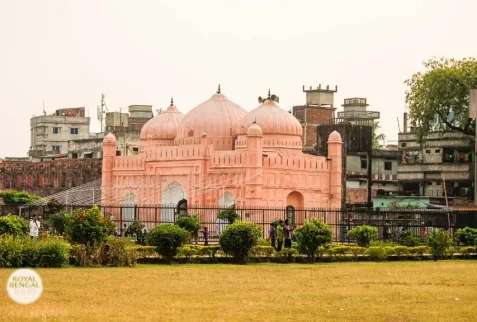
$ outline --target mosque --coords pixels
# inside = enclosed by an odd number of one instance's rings
[[[186,211],[188,207],[203,206],[219,207],[231,206],[257,208],[339,208],[341,204],[342,146],[341,136],[335,131],[328,138],[328,157],[309,155],[302,152],[303,129],[299,121],[291,114],[279,107],[274,95],[261,101],[260,106],[248,112],[221,93],[220,87],[212,97],[191,110],[185,115],[171,102],[170,106],[144,125],[140,134],[141,144],[138,156],[116,156],[116,138],[111,132],[103,140],[102,204],[111,206],[134,205],[140,206],[155,205],[173,205],[178,212]],[[160,215],[161,222],[168,222],[174,214],[163,211]]]

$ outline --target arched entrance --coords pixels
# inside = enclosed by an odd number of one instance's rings
[[[183,199],[179,201],[177,207],[177,214],[180,216],[186,215],[188,214],[187,209],[187,200],[185,199]]]
[[[135,194],[131,193],[127,193],[124,199],[123,208],[122,219],[123,223],[123,227],[119,227],[122,229],[129,227],[130,224],[135,220],[136,206],[136,198]]]
[[[222,209],[231,207],[235,204],[235,200],[233,194],[229,192],[226,192],[220,197],[219,206]],[[216,227],[217,233],[220,237],[221,234],[226,228],[229,224],[227,221],[217,218],[216,221]]]
[[[180,204],[183,205],[185,200],[185,208],[187,208],[187,198],[186,193],[179,183],[174,181],[175,182],[170,183],[163,189],[162,194],[161,203],[162,207],[161,212],[161,222],[164,223],[171,223],[171,224],[175,222],[175,215],[179,209],[179,202],[183,202]]]
[[[297,220],[302,223],[304,218],[301,218],[302,216],[298,215],[299,218],[295,218],[297,217],[296,210],[301,211],[304,207],[304,198],[303,196],[300,192],[294,191],[287,195],[286,219],[287,219],[292,223],[296,223],[296,219]]]

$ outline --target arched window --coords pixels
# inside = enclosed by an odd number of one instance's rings
[[[294,224],[295,222],[295,207],[294,207],[290,205],[286,207],[286,218],[289,222],[290,224]]]
[[[183,199],[179,201],[177,205],[177,215],[181,216],[186,215],[188,214],[187,209],[187,200],[185,199]]]

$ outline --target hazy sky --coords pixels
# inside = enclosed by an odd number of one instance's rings
[[[280,106],[286,109],[305,102],[302,85],[339,85],[335,103],[340,109],[345,97],[367,97],[371,110],[381,111],[381,126],[388,140],[397,140],[398,127],[396,117],[400,117],[401,127],[404,108],[404,80],[423,67],[421,62],[435,56],[458,57],[477,56],[476,0],[439,1],[435,0],[368,1],[310,0],[189,0],[154,1],[46,0],[0,0],[0,156],[26,156],[30,142],[30,116],[42,114],[42,100],[49,114],[60,108],[84,106],[91,111],[93,132],[100,130],[96,118],[96,109],[103,91],[110,111],[134,104],[152,104],[155,109],[168,107],[171,95],[181,111],[186,112],[213,95],[219,82],[226,96],[249,111],[257,106],[257,97],[270,91],[280,96]]]

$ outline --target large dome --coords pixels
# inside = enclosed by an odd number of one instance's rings
[[[155,117],[148,121],[143,127],[140,134],[140,140],[174,140],[177,135],[177,131],[180,123],[184,116],[174,105],[171,99],[171,105],[164,111],[159,114]]]
[[[205,133],[209,144],[214,144],[217,150],[225,150],[232,149],[233,144],[233,140],[237,135],[236,131],[238,125],[247,113],[245,109],[233,102],[227,99],[225,95],[221,94],[219,89],[211,98],[194,108],[183,117],[178,130],[176,144],[196,144],[204,132]]]
[[[277,103],[270,99],[266,99],[260,106],[249,112],[241,122],[237,131],[239,135],[246,135],[250,126],[255,123],[259,125],[264,135],[281,135],[301,137],[303,134],[303,130],[299,121],[291,114],[279,107]]]

